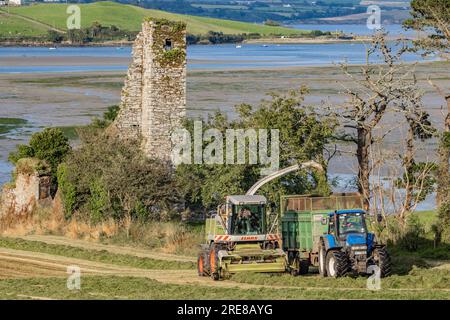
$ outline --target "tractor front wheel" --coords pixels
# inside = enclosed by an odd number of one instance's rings
[[[326,277],[327,276],[326,259],[326,254],[325,249],[322,245],[319,249],[319,272],[322,277]]]
[[[326,257],[326,264],[327,272],[328,276],[336,278],[339,277],[343,276],[349,271],[350,267],[349,259],[348,258],[346,254],[340,251],[334,250],[330,250],[332,251],[329,251]]]
[[[392,266],[391,259],[385,247],[379,247],[374,249],[374,258],[380,270],[380,275],[382,278],[390,275]]]

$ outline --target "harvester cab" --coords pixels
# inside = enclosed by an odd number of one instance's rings
[[[250,272],[284,272],[286,268],[286,261],[284,252],[279,248],[280,237],[276,234],[267,233],[268,228],[266,219],[267,201],[265,197],[260,195],[235,195],[227,196],[224,204],[218,207],[217,213],[206,219],[206,243],[204,244],[198,258],[198,272],[201,277],[209,275],[216,280],[225,277],[229,274],[243,271]]]
[[[361,274],[367,274],[376,271],[373,266],[378,266],[381,278],[389,275],[391,271],[391,264],[389,255],[384,245],[377,244],[373,233],[368,232],[364,210],[355,209],[353,210],[336,210],[328,215],[328,233],[324,235],[320,238],[319,254],[319,271],[324,276],[337,277],[342,276],[350,272]]]

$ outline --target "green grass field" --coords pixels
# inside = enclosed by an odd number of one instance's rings
[[[188,33],[197,34],[204,34],[210,31],[222,32],[226,34],[257,33],[267,36],[270,35],[298,35],[304,33],[300,30],[279,27],[275,27],[235,21],[168,13],[163,11],[146,9],[130,5],[126,5],[110,2],[98,2],[89,4],[77,4],[81,9],[81,27],[90,27],[95,20],[105,26],[114,25],[122,29],[133,31],[137,31],[141,29],[142,20],[146,17],[164,18],[170,20],[183,21],[187,23],[187,29]],[[31,22],[22,18],[24,17],[48,26],[63,30],[67,30],[66,21],[69,16],[66,12],[68,4],[39,4],[28,6],[10,8],[10,13],[14,16],[7,16],[5,10],[0,16],[0,36],[22,35],[29,36],[44,35],[47,29],[41,25],[36,26]]]
[[[0,299],[34,299],[45,298],[68,299],[186,299],[194,300],[207,299],[240,299],[249,300],[260,299],[264,300],[283,299],[414,299],[449,299],[449,291],[428,289],[423,290],[411,289],[382,289],[378,291],[372,291],[362,288],[328,290],[327,288],[278,288],[263,287],[254,289],[241,289],[235,288],[164,284],[154,280],[136,277],[98,276],[83,276],[81,280],[81,290],[69,291],[66,286],[67,278],[41,278],[0,280]]]
[[[46,34],[48,29],[47,27],[9,15],[8,15],[3,11],[0,10],[0,37],[9,38],[7,37],[26,36],[40,36]]]
[[[202,278],[200,283],[196,283],[195,263],[170,260],[159,260],[126,254],[113,253],[108,251],[75,247],[71,245],[51,244],[44,242],[0,237],[0,248],[7,250],[16,250],[17,254],[33,253],[33,256],[25,257],[26,263],[15,259],[15,252],[8,252],[0,254],[0,299],[43,299],[47,298],[64,299],[244,299],[432,299],[450,300],[450,267],[448,255],[444,260],[422,257],[422,251],[431,245],[425,241],[418,252],[408,252],[390,247],[393,261],[393,273],[390,277],[382,279],[380,290],[373,291],[367,289],[367,277],[320,278],[315,267],[308,275],[294,277],[288,274],[259,274],[245,273],[233,275],[230,279],[217,282],[207,278]],[[45,269],[48,263],[70,263],[65,258],[94,263],[102,263],[141,270],[137,273],[133,271],[134,277],[128,274],[94,275],[85,272],[81,279],[81,290],[68,290],[66,286],[67,279],[63,274],[57,277],[52,270]],[[432,223],[436,216],[434,211],[417,213],[423,223]],[[29,273],[26,277],[14,277],[16,271]],[[191,231],[200,233],[200,225]],[[225,282],[233,282],[232,287],[225,286]],[[441,246],[442,250],[449,251],[448,246]],[[92,264],[86,268],[94,268]],[[43,275],[34,273],[47,273]]]

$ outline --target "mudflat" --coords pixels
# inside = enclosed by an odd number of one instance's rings
[[[11,168],[7,163],[7,155],[20,143],[27,141],[33,132],[49,126],[60,127],[70,131],[79,126],[86,125],[95,117],[101,116],[108,106],[120,103],[121,88],[125,77],[125,71],[103,71],[99,72],[41,73],[0,74],[0,118],[14,118],[26,120],[26,124],[16,126],[9,132],[0,134],[0,184],[8,180]],[[235,106],[245,102],[256,106],[261,99],[269,99],[269,92],[284,92],[305,85],[311,89],[305,100],[305,105],[336,105],[345,101],[345,88],[354,88],[355,84],[342,73],[339,66],[322,66],[320,67],[296,67],[232,70],[197,70],[188,72],[187,81],[187,101],[188,115],[194,117],[203,117],[218,110],[224,112],[231,118],[236,117]],[[435,126],[443,126],[442,108],[445,102],[428,81],[429,77],[435,85],[443,87],[450,81],[450,69],[448,63],[440,62],[419,64],[415,66],[420,89],[424,91],[424,103]],[[73,57],[56,57],[0,57],[0,65],[12,64],[35,65],[59,65],[94,64],[98,65],[119,64],[128,65],[129,58]],[[336,162],[332,169],[337,173],[349,173],[353,161],[348,162]],[[396,148],[400,145],[400,135],[391,134],[386,141],[387,147]],[[420,152],[424,158],[436,147],[436,142],[430,141]],[[394,114],[386,117],[386,124],[395,123],[398,119]],[[356,73],[361,66],[350,66],[350,72]]]

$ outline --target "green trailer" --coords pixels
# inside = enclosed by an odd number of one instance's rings
[[[362,198],[359,193],[341,193],[326,197],[319,197],[300,195],[281,196],[281,220],[282,242],[282,248],[286,252],[288,260],[288,268],[293,275],[306,274],[310,266],[319,266],[319,253],[322,236],[328,233],[329,227],[329,213],[338,210],[362,208]]]

